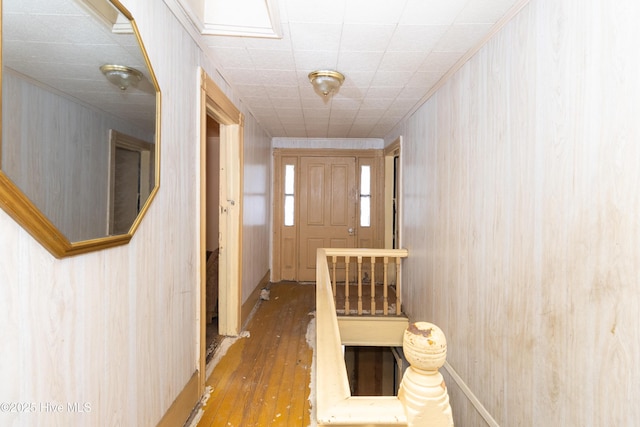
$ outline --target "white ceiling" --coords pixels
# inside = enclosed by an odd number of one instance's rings
[[[221,68],[220,72],[237,93],[263,127],[274,137],[354,138],[383,137],[400,121],[421,104],[437,82],[469,52],[481,45],[500,23],[522,7],[527,0],[280,0],[276,3],[263,1],[279,8],[279,22],[273,22],[283,38],[267,38],[202,35],[201,44],[205,45]],[[308,73],[318,69],[336,69],[347,77],[338,93],[326,101],[314,91],[307,77]],[[178,0],[183,4],[192,0]]]
[[[384,137],[394,126],[419,106],[442,77],[484,42],[500,23],[522,7],[529,0],[233,0],[164,0],[167,5],[178,4],[189,17],[192,26],[199,29],[199,44],[204,47],[220,67],[220,72],[266,131],[273,137],[345,138]],[[5,64],[46,84],[57,87],[84,102],[105,101],[101,108],[121,117],[133,117],[152,125],[154,116],[153,87],[124,93],[106,82],[97,67],[107,62],[120,63],[138,68],[148,74],[134,35],[113,33],[104,23],[96,25],[96,16],[73,0],[4,0],[3,43]],[[328,99],[319,96],[308,81],[308,73],[318,69],[336,69],[347,77],[339,92]],[[225,4],[236,6],[229,11],[231,24],[205,21]],[[274,38],[208,35],[221,28],[228,32],[238,28],[245,33],[282,36]],[[274,28],[266,29],[256,21],[256,13],[245,14],[241,11],[263,7]],[[255,20],[242,27],[242,16],[251,16]],[[64,71],[73,71],[72,77],[61,77]],[[96,5],[104,0],[81,0]]]

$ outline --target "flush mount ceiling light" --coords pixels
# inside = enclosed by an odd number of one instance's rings
[[[339,88],[345,79],[344,75],[336,71],[330,70],[319,70],[311,72],[308,76],[310,81],[314,87],[314,89],[320,93],[325,97],[327,97]]]
[[[106,64],[100,67],[101,72],[104,74],[108,81],[119,87],[123,91],[127,89],[128,87],[137,85],[142,80],[143,74],[139,71],[131,67],[111,64]]]

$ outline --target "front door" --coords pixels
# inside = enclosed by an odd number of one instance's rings
[[[318,248],[328,247],[335,248],[347,247],[351,248],[356,246],[356,214],[357,198],[356,175],[356,157],[326,157],[302,156],[300,160],[300,224],[298,246],[298,281],[315,281],[316,252]]]

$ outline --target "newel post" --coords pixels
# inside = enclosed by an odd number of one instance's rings
[[[403,343],[403,349],[405,357],[411,366],[405,371],[398,394],[398,398],[404,405],[409,427],[427,426],[432,427],[448,427],[453,426],[452,412],[445,383],[439,369],[444,365],[446,358],[446,339],[442,330],[435,325],[425,322],[417,322],[409,325],[404,334]]]

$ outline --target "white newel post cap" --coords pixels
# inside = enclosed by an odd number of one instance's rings
[[[446,338],[442,330],[437,326],[428,322],[417,322],[409,324],[404,333],[403,342],[403,349],[405,357],[410,364],[412,368],[424,371],[437,371],[443,366],[446,360],[447,347]]]

